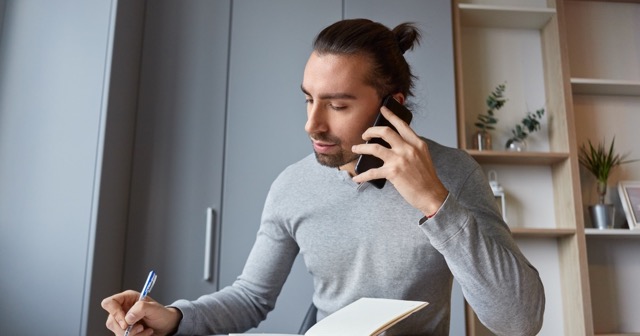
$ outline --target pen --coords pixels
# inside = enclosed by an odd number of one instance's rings
[[[150,292],[154,285],[157,277],[156,273],[152,270],[149,274],[146,280],[139,297],[138,301],[141,301],[145,299]],[[134,325],[129,325],[125,332],[124,336],[128,336],[133,326]]]

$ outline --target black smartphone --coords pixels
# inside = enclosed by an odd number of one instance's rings
[[[412,121],[412,113],[403,105],[398,102],[391,96],[386,96],[381,105],[386,107],[408,124]],[[379,158],[372,155],[363,154],[359,158],[356,164],[355,170],[357,174],[363,173],[370,169],[381,167],[384,162]],[[397,132],[397,130],[379,111],[373,126],[387,126]],[[369,182],[379,189],[383,188],[386,181],[386,179],[382,178],[380,179],[370,180]],[[387,142],[380,138],[372,138],[366,142],[369,143],[375,143],[390,148],[390,146]]]

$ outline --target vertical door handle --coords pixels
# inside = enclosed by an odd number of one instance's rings
[[[205,239],[204,272],[203,277],[205,281],[211,281],[213,277],[212,272],[212,260],[211,260],[213,248],[213,242],[215,219],[215,210],[209,206],[206,210],[206,226]]]

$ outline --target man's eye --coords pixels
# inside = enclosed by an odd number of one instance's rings
[[[313,99],[309,98],[306,98],[305,100],[305,104],[309,104],[313,103]]]
[[[330,107],[334,110],[338,111],[343,110],[347,108],[347,106],[336,105],[330,104]]]

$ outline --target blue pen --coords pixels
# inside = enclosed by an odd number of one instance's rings
[[[157,277],[156,273],[152,270],[149,274],[144,285],[139,297],[138,301],[141,301],[145,299],[152,289]],[[129,325],[125,332],[124,336],[128,336],[133,326],[134,325]]]

